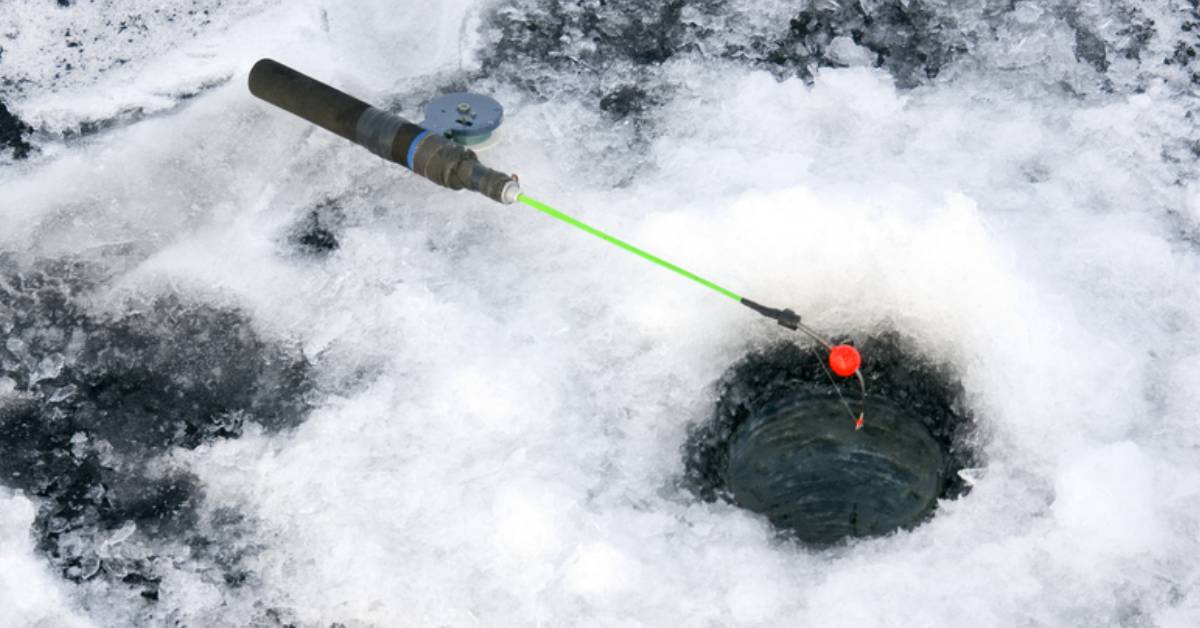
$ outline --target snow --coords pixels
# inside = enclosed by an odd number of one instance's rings
[[[34,542],[28,530],[33,521],[35,507],[29,500],[6,490],[0,491],[0,605],[6,625],[39,628],[59,627],[66,628],[92,628],[96,625],[83,617],[69,600],[68,586],[56,579],[34,553]]]
[[[811,85],[726,59],[681,54],[647,71],[664,101],[637,123],[613,122],[582,96],[540,100],[497,77],[478,81],[509,106],[500,144],[483,155],[489,166],[518,172],[528,193],[761,302],[796,308],[817,329],[858,335],[893,327],[958,373],[982,428],[985,465],[971,492],[913,531],[820,552],[778,542],[761,520],[727,505],[699,503],[676,488],[686,429],[712,411],[712,383],[748,349],[789,336],[722,299],[526,209],[439,189],[249,96],[244,76],[256,58],[270,56],[378,103],[393,101],[416,119],[418,99],[482,64],[488,6],[461,0],[427,8],[383,2],[215,3],[212,26],[155,25],[134,48],[116,38],[89,43],[90,64],[58,83],[37,51],[59,44],[40,25],[101,30],[95,7],[7,4],[0,14],[19,35],[0,63],[33,83],[6,95],[15,112],[49,133],[38,156],[0,168],[0,251],[22,260],[75,255],[111,265],[116,276],[89,296],[97,310],[121,308],[124,296],[179,291],[246,311],[261,334],[301,348],[314,363],[324,391],[310,417],[284,434],[259,430],[164,455],[158,464],[196,474],[204,488],[202,510],[243,513],[250,531],[249,584],[237,589],[203,579],[184,557],[165,562],[159,603],[127,597],[120,581],[58,579],[33,545],[34,498],[0,493],[0,616],[14,626],[119,626],[131,621],[241,627],[272,615],[302,626],[895,626],[1190,626],[1200,622],[1200,439],[1195,434],[1200,366],[1200,246],[1200,193],[1163,154],[1191,134],[1189,92],[1157,64],[1174,14],[1155,14],[1162,30],[1141,63],[1110,53],[1118,86],[1144,80],[1141,93],[1095,89],[1097,70],[1075,56],[1074,30],[1048,4],[1019,2],[1000,32],[935,81],[907,91],[848,39],[830,45],[846,68],[822,68]],[[332,198],[344,213],[337,250],[317,261],[288,251],[285,234],[308,209]],[[66,129],[138,108],[149,114],[79,140],[61,139]],[[766,2],[748,29],[765,31],[785,9]],[[164,556],[187,557],[182,540],[142,540]],[[1086,3],[1076,20],[1100,22],[1109,3]],[[586,94],[591,79],[581,70],[557,76]],[[181,104],[175,95],[205,89]]]

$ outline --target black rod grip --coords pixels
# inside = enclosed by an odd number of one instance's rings
[[[312,123],[354,142],[358,142],[357,124],[363,113],[371,107],[358,99],[271,59],[261,59],[252,68],[249,75],[249,89],[253,95]]]

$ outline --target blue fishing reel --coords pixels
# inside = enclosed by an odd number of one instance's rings
[[[467,92],[457,92],[443,95],[429,102],[425,107],[425,119],[420,126],[432,132],[441,134],[459,144],[477,150],[488,148],[496,142],[493,133],[500,125],[503,119],[503,107],[494,99],[485,95]]]

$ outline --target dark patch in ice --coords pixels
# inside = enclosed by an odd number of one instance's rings
[[[965,7],[921,0],[822,1],[804,2],[777,26],[742,25],[744,7],[726,0],[677,0],[653,5],[627,0],[569,2],[564,0],[509,0],[494,7],[484,28],[491,41],[483,52],[482,71],[545,99],[579,91],[600,101],[626,84],[648,92],[664,88],[655,71],[660,64],[684,55],[733,61],[769,70],[781,77],[796,76],[809,80],[817,68],[846,66],[846,57],[889,71],[900,88],[911,88],[928,82],[957,60],[970,55],[986,40],[994,40],[1004,29],[1029,28],[1031,38],[1058,19],[1074,30],[1076,58],[1105,75],[1116,57],[1141,61],[1158,33],[1156,23],[1136,4],[1115,2],[1101,15],[1083,14],[1084,9],[1069,1],[1043,5],[1046,15],[1030,26],[1013,16],[1023,8],[1013,3]],[[1139,89],[1143,80],[1134,85],[1116,85],[1118,92]],[[979,58],[984,65],[995,61]]]
[[[1184,67],[1191,65],[1197,59],[1197,53],[1196,46],[1192,43],[1184,41],[1177,41],[1172,56],[1163,61],[1167,64],[1177,64]]]
[[[1165,69],[1179,73],[1174,76],[1168,73],[1165,77],[1176,82],[1182,79],[1183,85],[1175,85],[1182,102],[1189,103],[1184,119],[1183,127],[1188,131],[1183,137],[1168,139],[1163,145],[1162,158],[1175,175],[1175,185],[1182,187],[1195,184],[1200,178],[1200,127],[1197,123],[1200,118],[1200,103],[1194,97],[1194,92],[1200,85],[1200,0],[1189,0],[1186,14],[1174,39],[1172,54],[1162,60]],[[1166,222],[1174,237],[1194,250],[1200,250],[1200,226],[1184,206],[1167,210]]]
[[[967,51],[957,25],[952,18],[938,14],[935,10],[919,0],[904,1],[896,0],[877,4],[869,13],[861,2],[819,3],[801,11],[790,21],[787,33],[781,38],[752,53],[752,57],[762,56],[762,60],[771,65],[780,67],[788,73],[811,79],[811,69],[818,67],[835,67],[844,65],[830,49],[831,43],[838,37],[848,38],[855,44],[869,51],[874,56],[873,65],[887,69],[900,87],[910,88],[936,77],[947,64]]]
[[[196,533],[186,539],[193,560],[213,566],[213,579],[230,589],[237,589],[257,583],[257,577],[245,565],[246,559],[257,553],[262,548],[252,541],[254,528],[253,523],[238,511],[227,508],[218,508],[211,513],[203,526],[205,534]]]
[[[1125,25],[1115,33],[1117,41],[1122,43],[1115,47],[1117,53],[1128,59],[1140,61],[1144,52],[1148,49],[1150,44],[1156,36],[1156,25],[1154,20],[1148,17],[1137,7],[1126,5],[1117,5],[1117,14]]]
[[[1184,19],[1174,46],[1172,55],[1164,59],[1163,63],[1167,66],[1173,66],[1181,68],[1184,72],[1191,85],[1200,85],[1200,63],[1197,62],[1198,50],[1200,50],[1200,0],[1189,0],[1191,7],[1188,11],[1188,17]]]
[[[88,312],[83,303],[98,274],[86,264],[64,260],[42,263],[23,271],[0,257],[0,457],[0,482],[41,499],[33,530],[39,547],[68,580],[84,581],[98,576],[140,587],[146,599],[157,599],[157,553],[171,542],[183,541],[216,524],[201,525],[203,492],[196,479],[178,471],[154,468],[152,461],[175,448],[193,448],[216,439],[238,437],[250,421],[273,431],[297,425],[308,412],[312,387],[309,364],[301,355],[261,339],[241,312],[195,302],[177,294],[163,295],[112,318]],[[240,569],[234,560],[214,561],[215,568],[233,574]]]
[[[606,112],[615,120],[622,120],[632,116],[640,116],[657,102],[643,89],[634,85],[622,85],[604,95],[599,102],[600,109]]]
[[[1075,45],[1074,50],[1076,58],[1088,63],[1101,73],[1106,73],[1110,65],[1107,55],[1107,45],[1102,39],[1085,28],[1079,28],[1075,29]]]
[[[1110,14],[1106,14],[1102,24],[1090,22],[1082,17],[1079,8],[1070,3],[1059,6],[1058,14],[1075,32],[1074,50],[1076,59],[1090,65],[1101,75],[1106,74],[1111,66],[1113,56],[1139,61],[1156,34],[1155,22],[1136,7],[1118,4],[1114,5]],[[1114,33],[1114,38],[1110,41],[1097,34],[1100,27],[1110,28],[1114,22],[1122,25]],[[1106,83],[1105,88],[1109,90],[1120,87]]]
[[[25,139],[32,131],[31,127],[10,112],[3,101],[0,101],[0,150],[6,149],[10,150],[14,159],[23,159],[27,157],[34,147]]]
[[[297,246],[305,253],[317,255],[326,254],[338,248],[339,244],[335,235],[327,229],[310,221],[306,228],[296,239]]]
[[[1181,242],[1195,252],[1200,252],[1200,223],[1181,212],[1176,210],[1168,210],[1165,219],[1174,239]]]
[[[722,0],[674,1],[652,6],[630,0],[572,3],[559,0],[513,0],[495,8],[489,21],[493,43],[485,52],[483,67],[488,74],[501,74],[530,92],[547,97],[560,91],[549,76],[562,73],[594,75],[599,85],[605,76],[620,75],[626,78],[646,78],[646,71],[679,55],[690,54],[745,62],[753,66],[770,69],[782,76],[799,76],[811,80],[813,68],[845,65],[828,48],[836,37],[847,37],[872,55],[873,66],[886,68],[903,88],[914,86],[933,76],[966,49],[954,22],[918,0],[877,2],[870,12],[857,2],[811,4],[797,11],[781,33],[730,32],[712,27],[705,18],[738,19],[733,4]]]
[[[705,501],[723,500],[736,503],[730,491],[730,445],[739,427],[748,420],[756,403],[784,395],[826,395],[832,392],[827,373],[809,349],[788,343],[750,354],[730,370],[719,385],[720,400],[712,418],[693,428],[684,447],[685,465],[684,486]],[[963,391],[946,369],[932,364],[910,349],[893,333],[867,339],[860,347],[864,360],[863,369],[870,397],[894,407],[919,420],[942,452],[941,485],[940,498],[956,498],[965,494],[969,488],[958,471],[978,466],[979,459],[971,443],[973,422],[970,410],[965,404]],[[851,388],[844,391],[852,403],[856,394]],[[789,536],[794,531],[780,530]]]
[[[302,220],[292,230],[289,236],[289,241],[294,248],[307,255],[318,256],[326,255],[338,249],[340,245],[336,231],[343,218],[341,210],[335,202],[331,200],[322,203],[308,212]]]
[[[582,71],[599,72],[615,64],[654,65],[671,58],[688,39],[687,26],[680,22],[680,10],[689,3],[679,0],[651,5],[630,0],[585,3],[581,6],[560,0],[517,0],[496,6],[489,19],[495,42],[485,51],[482,68],[489,73],[503,72],[526,90],[538,93],[545,87],[543,80],[547,70],[573,73]]]
[[[318,626],[317,624],[305,623],[299,618],[299,614],[290,608],[278,607],[271,607],[264,610],[255,616],[252,626],[266,628],[300,628],[304,626]],[[328,628],[348,628],[347,624],[340,622],[333,622],[328,624]],[[355,621],[354,626],[361,625]]]

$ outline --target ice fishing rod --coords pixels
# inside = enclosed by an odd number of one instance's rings
[[[803,333],[828,351],[828,361],[818,359],[858,429],[863,425],[863,412],[853,413],[829,371],[845,378],[856,376],[864,403],[867,389],[860,369],[861,357],[856,348],[845,344],[835,345],[801,322],[801,317],[792,310],[764,306],[523,194],[515,175],[504,174],[480,164],[476,153],[465,146],[483,144],[500,122],[502,110],[494,100],[477,94],[455,93],[436,99],[426,107],[426,120],[419,124],[375,107],[271,59],[261,59],[251,69],[248,81],[251,94],[355,143],[388,160],[399,164],[436,184],[453,190],[470,189],[505,205],[520,202],[734,300],[786,328]]]

